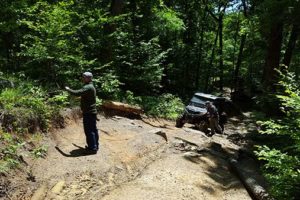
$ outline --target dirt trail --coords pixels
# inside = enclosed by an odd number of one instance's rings
[[[234,153],[238,146],[229,141],[225,135],[216,135],[210,138],[199,132],[188,127],[180,129],[175,128],[173,122],[163,121],[157,121],[149,119],[145,121],[119,117],[105,118],[99,115],[100,121],[97,126],[100,130],[100,151],[95,155],[82,155],[85,142],[81,120],[69,124],[66,128],[53,133],[47,142],[49,146],[47,158],[39,161],[33,165],[31,173],[35,176],[36,182],[35,194],[32,199],[86,199],[121,200],[160,199],[182,199],[186,200],[193,199],[236,199],[240,200],[251,199],[247,192],[237,177],[230,172],[227,156]],[[198,147],[207,147],[205,151],[195,154]],[[210,148],[208,145],[218,143],[217,148]]]

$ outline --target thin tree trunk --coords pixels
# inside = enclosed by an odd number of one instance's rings
[[[209,83],[211,76],[211,70],[213,66],[214,57],[215,53],[215,50],[216,48],[219,35],[219,30],[218,28],[216,34],[213,47],[211,52],[211,56],[209,66],[207,73],[207,75],[205,85],[204,91],[207,92],[208,92]]]
[[[288,67],[290,64],[292,57],[293,51],[295,47],[299,32],[299,26],[294,24],[292,28],[292,29],[289,40],[287,47],[287,48],[284,55],[283,64]]]
[[[234,47],[232,57],[232,70],[233,68],[232,72],[231,87],[231,91],[235,90],[234,89],[234,81],[235,77],[234,75],[236,64],[236,55],[235,57],[236,52],[236,48],[238,40],[238,37],[240,29],[240,21],[238,20],[235,33],[234,38]],[[238,15],[239,17],[239,14]]]
[[[237,84],[242,61],[243,50],[245,45],[247,35],[244,33],[243,35],[242,33],[241,39],[239,51],[237,62],[234,73],[234,84],[233,82],[234,91],[236,91],[238,86]],[[243,12],[245,18],[248,18],[248,8],[246,0],[242,0]]]
[[[233,83],[234,91],[238,90],[237,89],[237,85],[239,74],[240,69],[242,60],[242,56],[245,43],[246,39],[246,34],[244,34],[241,36],[240,49],[239,47],[239,52],[237,60],[237,62],[234,73],[234,85]]]
[[[223,56],[223,12],[219,17],[219,54],[220,58],[219,62],[220,78],[220,83],[219,88],[221,92],[223,89],[223,83],[224,85],[223,80],[224,73]]]
[[[233,69],[235,69],[236,60],[236,56],[235,55],[236,49],[238,38],[240,27],[240,22],[237,23],[235,34],[234,37],[234,45],[232,57],[232,61]]]
[[[200,33],[200,37],[199,54],[198,63],[196,71],[196,88],[200,87],[199,86],[200,73],[202,61],[202,49],[204,37],[205,27],[205,23],[202,23],[206,21],[207,15],[206,9],[205,8],[204,15],[202,21],[201,31]]]
[[[185,93],[190,91],[192,86],[191,85],[192,81],[191,80],[190,73],[192,68],[191,61],[191,48],[190,48],[192,43],[191,34],[191,29],[193,21],[192,18],[190,11],[189,13],[190,6],[188,2],[189,1],[186,1],[185,8],[185,12],[190,14],[187,15],[187,27],[188,27],[185,33],[184,43],[187,45],[185,55],[185,63],[184,82],[184,95]]]
[[[243,12],[245,17],[247,18],[248,16],[248,9],[247,5],[246,0],[242,0]]]
[[[131,20],[132,24],[133,38],[134,42],[136,42],[137,36],[136,38],[138,31],[138,20],[136,16],[137,8],[136,0],[131,0],[129,4],[129,6],[131,13]]]
[[[220,57],[219,62],[219,66],[220,74],[219,72],[220,81],[219,88],[222,92],[223,88],[224,81],[223,77],[224,73],[223,56],[223,19],[224,15],[228,2],[223,2],[224,4],[221,3],[218,8],[219,17],[215,17],[217,16],[212,12],[209,9],[208,11],[211,16],[215,19],[218,24],[218,32],[216,36],[218,38],[219,35],[219,57]],[[206,89],[207,91],[209,80],[209,74],[206,81]],[[207,3],[207,1],[204,1],[204,3]],[[210,70],[209,68],[209,72],[210,74]],[[223,6],[223,11],[222,9]],[[213,60],[213,57],[212,58]],[[211,62],[212,64],[212,61]]]

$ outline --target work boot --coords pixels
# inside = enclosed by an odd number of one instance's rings
[[[87,146],[85,146],[85,150],[87,154],[97,154],[98,149],[91,149]]]

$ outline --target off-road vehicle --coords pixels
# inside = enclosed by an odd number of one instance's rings
[[[188,123],[193,124],[200,130],[204,132],[207,132],[208,126],[208,118],[206,114],[207,112],[205,104],[205,102],[209,101],[213,103],[216,107],[218,109],[219,117],[219,123],[223,131],[224,129],[224,125],[227,121],[227,113],[224,111],[229,109],[227,108],[230,107],[231,101],[223,97],[218,97],[210,94],[200,93],[199,92],[194,94],[189,103],[185,108],[184,112],[177,118],[176,123],[176,127],[180,128],[183,127],[185,123]]]

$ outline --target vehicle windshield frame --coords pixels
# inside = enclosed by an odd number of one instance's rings
[[[212,99],[207,98],[200,96],[196,95],[193,95],[193,96],[190,101],[189,104],[191,106],[199,107],[201,108],[205,108],[205,102],[208,101],[212,101]]]

